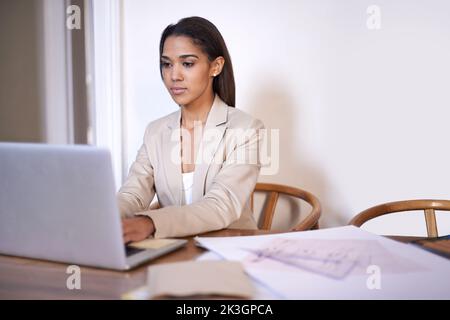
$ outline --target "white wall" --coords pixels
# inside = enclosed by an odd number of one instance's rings
[[[450,5],[449,1],[391,0],[368,1],[360,0],[335,1],[331,0],[210,1],[178,1],[162,2],[135,0],[124,2],[124,97],[127,121],[128,163],[132,161],[140,144],[146,123],[177,109],[161,82],[158,66],[159,37],[164,27],[186,16],[197,15],[210,19],[219,28],[227,43],[233,62],[237,87],[237,107],[263,120],[267,128],[280,129],[280,170],[275,176],[262,176],[259,180],[299,186],[316,194],[323,204],[322,227],[344,225],[359,211],[379,203],[412,198],[450,198],[450,152],[448,140],[450,136],[450,94],[448,89],[450,69],[450,20],[448,16]],[[389,223],[402,233],[425,234],[422,219],[417,216],[403,223],[394,216]],[[377,4],[381,10],[381,30],[369,30],[366,24],[368,5]],[[450,233],[450,218],[439,216],[440,233]],[[282,217],[274,224],[281,228],[285,224]],[[378,226],[380,232],[390,232],[384,225]]]

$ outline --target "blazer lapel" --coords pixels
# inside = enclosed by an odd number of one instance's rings
[[[180,127],[179,129],[180,123],[181,111],[177,111],[168,123],[168,127],[163,134],[162,144],[162,152],[167,183],[175,205],[181,205],[182,191],[182,179],[181,162]]]
[[[219,145],[223,138],[227,128],[228,110],[228,106],[222,101],[217,94],[207,119],[198,152],[194,176],[193,193],[193,201],[199,201],[205,193],[206,178],[208,170],[213,160]]]

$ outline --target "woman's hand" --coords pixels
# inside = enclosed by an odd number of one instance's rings
[[[146,216],[140,216],[138,217],[128,218],[122,219],[122,229],[123,233],[124,243],[139,241],[143,240],[147,238],[155,232],[155,228],[152,219]]]

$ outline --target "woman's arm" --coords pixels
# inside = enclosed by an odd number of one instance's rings
[[[154,181],[154,176],[153,167],[149,158],[145,144],[147,136],[148,128],[144,137],[144,142],[142,146],[139,150],[136,159],[132,165],[128,177],[118,192],[117,197],[120,212],[122,217],[133,217],[136,212],[140,212],[148,209],[150,203],[153,199],[155,194]]]

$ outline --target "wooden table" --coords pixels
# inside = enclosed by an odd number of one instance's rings
[[[205,250],[196,246],[193,237],[189,237],[187,245],[183,248],[145,264],[130,271],[116,271],[85,267],[81,267],[81,290],[68,290],[66,284],[67,279],[70,275],[65,272],[69,264],[58,263],[24,258],[0,255],[0,299],[120,299],[122,294],[145,284],[147,276],[147,267],[154,264],[191,260],[202,254]],[[223,237],[267,234],[271,232],[260,230],[227,230],[206,233],[200,236],[219,236]]]
[[[66,271],[69,264],[58,263],[31,259],[0,255],[0,299],[120,299],[124,293],[144,285],[147,277],[147,267],[154,264],[191,260],[202,254],[205,250],[196,246],[193,237],[189,237],[187,245],[183,248],[129,271],[116,271],[87,267],[81,267],[81,290],[67,290],[66,282],[69,275]],[[204,236],[218,236],[223,237],[267,234],[275,232],[260,230],[233,230],[227,229],[200,235]],[[404,242],[409,242],[420,238],[414,237],[390,236],[390,238]]]

